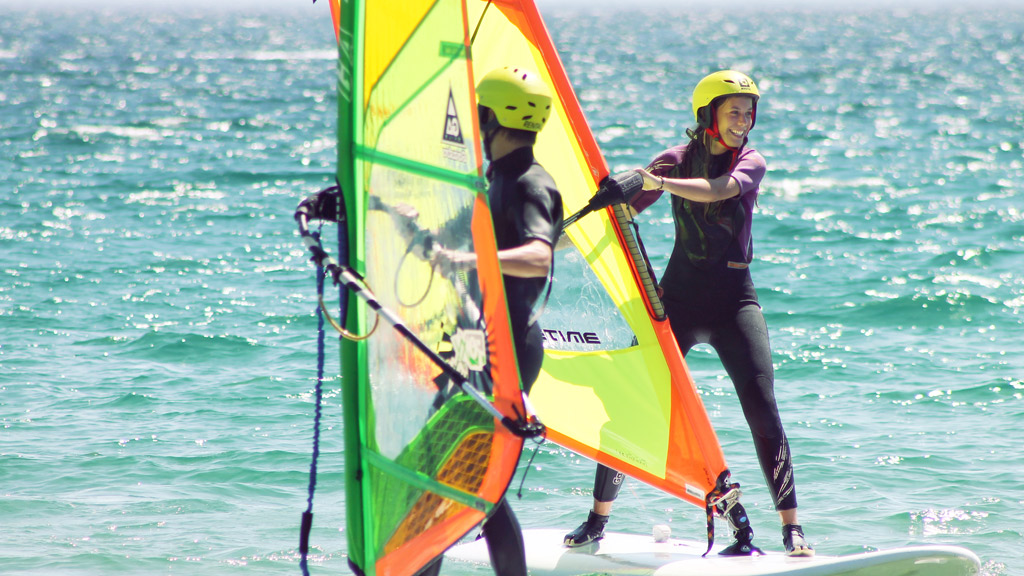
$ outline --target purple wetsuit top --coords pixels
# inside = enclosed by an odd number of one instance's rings
[[[766,163],[762,155],[752,148],[744,148],[739,154],[735,165],[730,172],[731,177],[740,185],[739,202],[743,209],[744,219],[735,235],[735,239],[743,252],[745,262],[749,263],[752,256],[752,213],[758,197],[760,183],[766,172]],[[668,177],[680,177],[675,173],[677,168],[682,162],[687,145],[683,144],[668,149],[659,154],[648,166],[648,171],[655,176]],[[637,195],[630,204],[639,212],[653,204],[661,195],[662,191],[646,191]],[[711,174],[713,178],[719,174]]]

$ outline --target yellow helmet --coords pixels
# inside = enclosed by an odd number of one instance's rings
[[[751,124],[751,129],[756,119],[756,107],[760,95],[756,85],[750,77],[743,73],[731,70],[723,70],[711,74],[705,77],[698,83],[693,92],[692,103],[695,118],[699,126],[705,128],[710,128],[713,123],[713,116],[712,104],[717,98],[739,95],[744,95],[752,97],[754,114]]]
[[[479,106],[489,108],[494,112],[497,123],[506,128],[538,132],[542,129],[550,115],[552,99],[550,90],[537,74],[522,68],[505,67],[491,71],[479,82],[476,91]]]

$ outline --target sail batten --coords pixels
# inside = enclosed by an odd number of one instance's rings
[[[417,161],[409,158],[388,154],[375,149],[360,145],[355,147],[355,156],[360,160],[417,175],[430,179],[467,188],[482,188],[482,180],[476,172],[461,172],[453,170],[449,170],[430,164]]]

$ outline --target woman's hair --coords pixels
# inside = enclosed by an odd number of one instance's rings
[[[710,166],[710,137],[703,127],[697,127],[696,131],[688,129],[686,134],[690,137],[690,141],[682,158],[680,176],[687,178],[708,178]]]

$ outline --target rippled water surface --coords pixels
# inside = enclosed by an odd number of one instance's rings
[[[333,180],[335,111],[333,38],[325,6],[283,2],[276,8],[109,9],[0,5],[0,264],[0,572],[45,574],[173,573],[204,574],[297,573],[298,522],[306,503],[316,362],[315,286],[290,216],[299,198]],[[1024,216],[1024,10],[1013,8],[832,11],[779,8],[701,13],[681,8],[591,9],[548,2],[542,9],[598,140],[615,170],[643,165],[657,152],[686,138],[692,84],[711,69],[733,66],[757,78],[763,95],[752,141],[770,164],[756,217],[754,276],[772,335],[780,406],[795,455],[802,522],[819,552],[833,554],[910,544],[945,543],[967,546],[983,558],[985,576],[1019,575],[1024,462],[1020,446],[1024,414]],[[730,383],[710,348],[698,348],[688,357],[736,478],[743,484],[759,545],[779,549],[778,524]],[[573,528],[589,507],[593,464],[549,444],[540,450],[515,508],[524,526]],[[339,383],[331,378],[326,389],[324,442],[315,512],[314,573],[346,573]],[[675,534],[701,539],[704,513],[633,482],[622,493],[611,528],[646,533],[654,523],[670,523]],[[665,203],[642,214],[644,239],[657,269],[664,268],[673,237]],[[448,564],[453,574],[487,574],[489,570]]]

